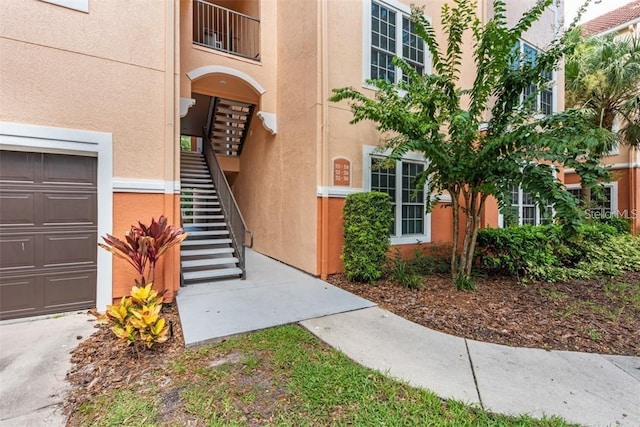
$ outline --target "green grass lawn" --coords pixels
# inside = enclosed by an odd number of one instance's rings
[[[289,325],[240,336],[218,344],[185,350],[174,355],[170,361],[151,373],[149,382],[95,397],[91,402],[83,404],[71,418],[73,425],[110,426],[180,426],[184,425],[229,426],[260,425],[295,426],[563,426],[568,424],[557,418],[538,420],[527,417],[512,418],[488,413],[478,408],[450,400],[445,401],[428,391],[414,388],[356,364],[337,351],[325,345],[301,327]]]

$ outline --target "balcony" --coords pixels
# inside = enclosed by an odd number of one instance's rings
[[[193,0],[193,44],[257,61],[260,61],[260,20],[248,15],[217,5],[201,0]]]

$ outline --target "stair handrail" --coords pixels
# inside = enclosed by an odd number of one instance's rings
[[[232,244],[239,261],[239,267],[242,271],[242,279],[246,278],[245,247],[252,248],[254,239],[253,232],[249,230],[244,219],[228,182],[214,152],[211,141],[206,137],[203,146],[203,153],[218,195],[219,200],[226,220],[227,221]],[[249,245],[246,244],[246,239],[247,233],[249,236]]]

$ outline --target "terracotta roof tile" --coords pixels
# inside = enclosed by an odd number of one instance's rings
[[[635,0],[623,6],[591,20],[581,25],[583,31],[587,34],[598,34],[617,27],[634,20],[640,18],[640,0]]]

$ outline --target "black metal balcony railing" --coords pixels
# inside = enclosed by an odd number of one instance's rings
[[[193,43],[202,46],[259,61],[260,57],[259,43],[260,21],[250,16],[216,5],[200,0],[194,0],[193,5],[194,9]]]

